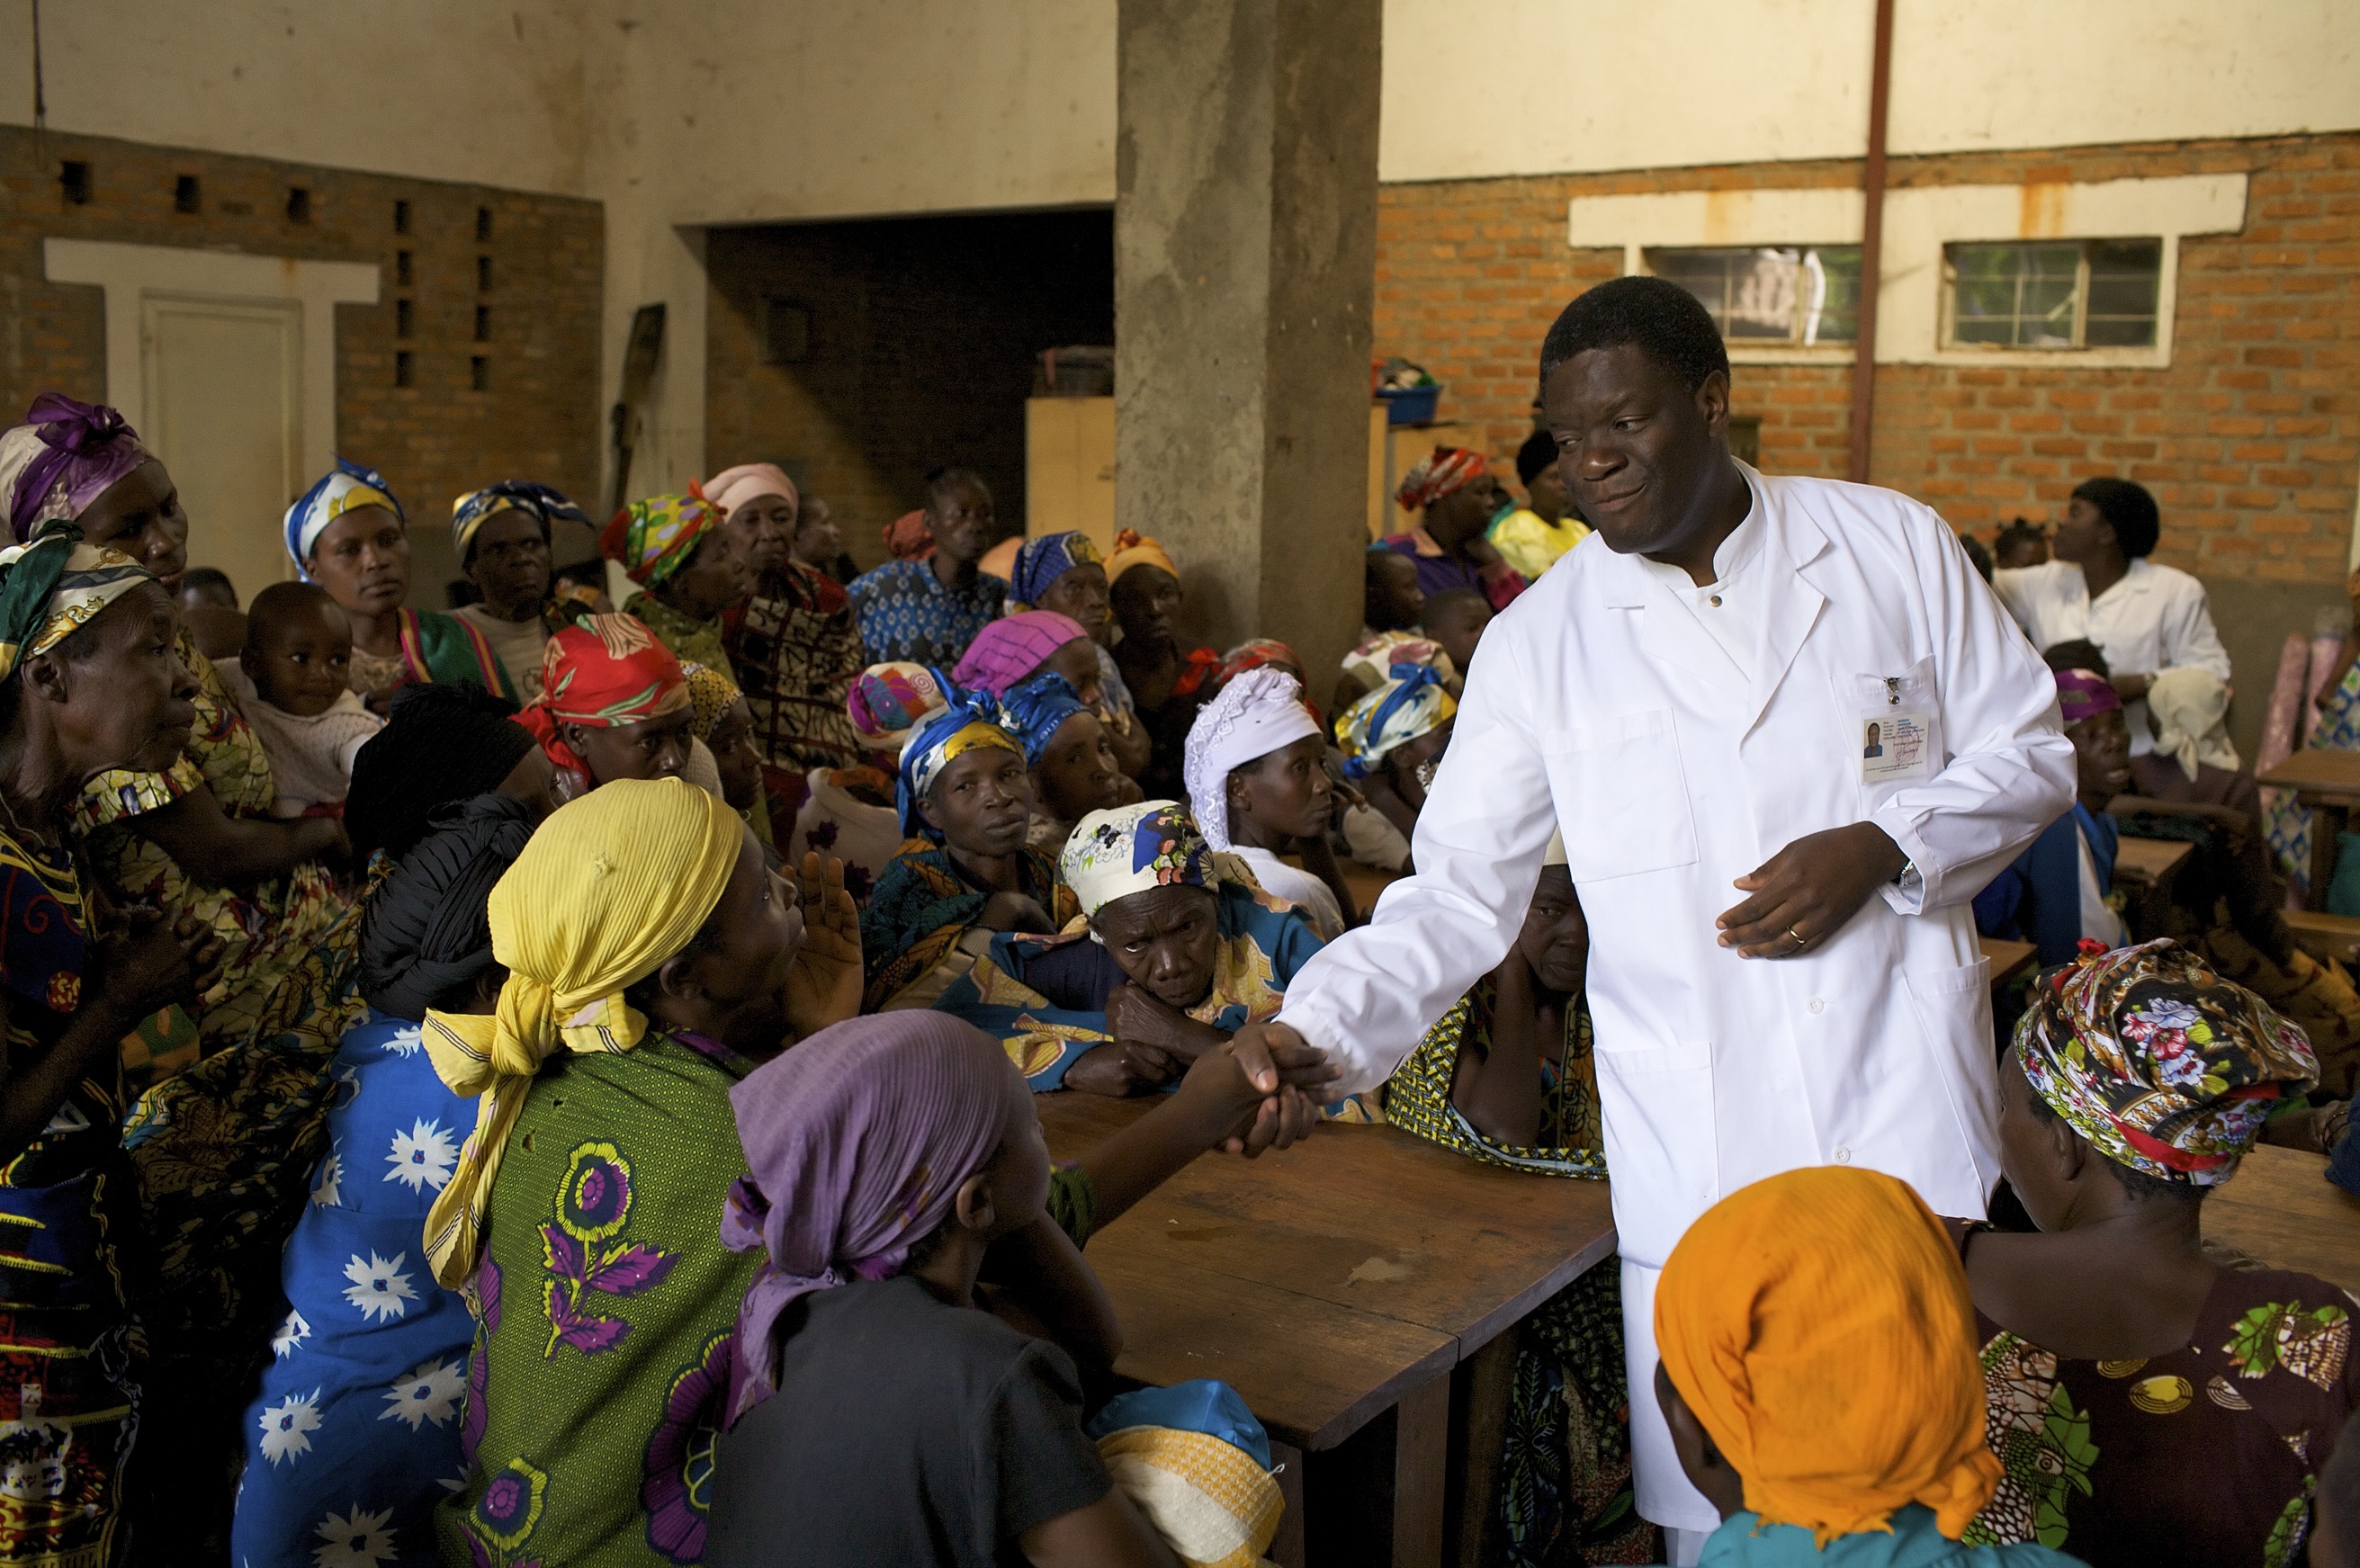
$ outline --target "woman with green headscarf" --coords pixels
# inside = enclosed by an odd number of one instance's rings
[[[653,496],[632,502],[609,522],[599,539],[601,552],[643,590],[625,603],[623,613],[640,618],[678,658],[723,671],[732,668],[724,638],[723,612],[745,597],[752,583],[723,528],[724,514],[693,486],[690,494]]]
[[[0,1563],[120,1563],[129,1548],[122,1487],[139,1420],[140,1380],[127,1282],[147,1263],[134,1175],[119,1138],[126,1104],[118,1042],[140,1018],[200,992],[219,970],[220,942],[195,916],[144,916],[126,930],[95,931],[71,844],[70,808],[87,779],[110,768],[169,767],[189,737],[195,680],[176,651],[174,611],[160,583],[127,556],[84,543],[71,521],[49,520],[32,544],[0,551],[0,1046],[6,1057],[0,1094],[0,1222],[5,1220],[11,1376],[0,1383],[11,1478],[0,1537]]]

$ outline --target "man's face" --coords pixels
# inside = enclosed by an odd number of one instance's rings
[[[939,553],[962,565],[969,565],[979,560],[989,548],[994,518],[993,500],[989,493],[972,482],[961,480],[935,493],[927,519]]]
[[[1717,456],[1725,463],[1729,382],[1717,371],[1692,392],[1635,343],[1582,352],[1554,370],[1544,386],[1544,405],[1551,433],[1561,450],[1557,471],[1582,516],[1617,553],[1658,554],[1679,549],[1713,521],[1705,499]]]

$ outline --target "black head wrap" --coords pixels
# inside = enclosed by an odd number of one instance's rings
[[[446,1006],[496,964],[487,910],[489,892],[527,844],[534,828],[530,808],[509,796],[488,792],[444,811],[375,890],[364,913],[359,936],[362,994],[377,1010],[404,1019],[421,1020],[428,1007]]]
[[[385,727],[361,748],[355,759],[344,821],[357,858],[364,864],[380,847],[398,858],[409,852],[441,809],[496,789],[536,742],[530,733],[511,720],[518,708],[470,681],[447,684],[411,684],[396,691]]]

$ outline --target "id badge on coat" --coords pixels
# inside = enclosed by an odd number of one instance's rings
[[[1932,715],[1920,705],[1911,702],[1902,677],[1895,676],[1874,682],[1878,689],[1874,698],[1863,695],[1859,719],[1860,781],[1873,785],[1928,779],[1935,771]]]

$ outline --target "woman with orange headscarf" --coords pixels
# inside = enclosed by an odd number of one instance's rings
[[[2068,1568],[2075,1560],[2037,1544],[1968,1547],[1958,1542],[2001,1480],[2001,1465],[1985,1445],[1983,1385],[1965,1277],[1943,1225],[1902,1181],[1866,1170],[1835,1166],[1795,1170],[1741,1189],[1698,1218],[1670,1254],[1656,1287],[1654,1312],[1659,1363],[1653,1380],[1684,1470],[1725,1520],[1704,1542],[1700,1561],[1737,1568]]]
[[[1105,561],[1111,607],[1122,635],[1113,655],[1153,745],[1150,759],[1136,775],[1147,798],[1183,798],[1187,790],[1183,768],[1185,740],[1199,710],[1215,694],[1222,656],[1208,647],[1183,643],[1176,621],[1185,598],[1175,562],[1158,541],[1125,528]]]

